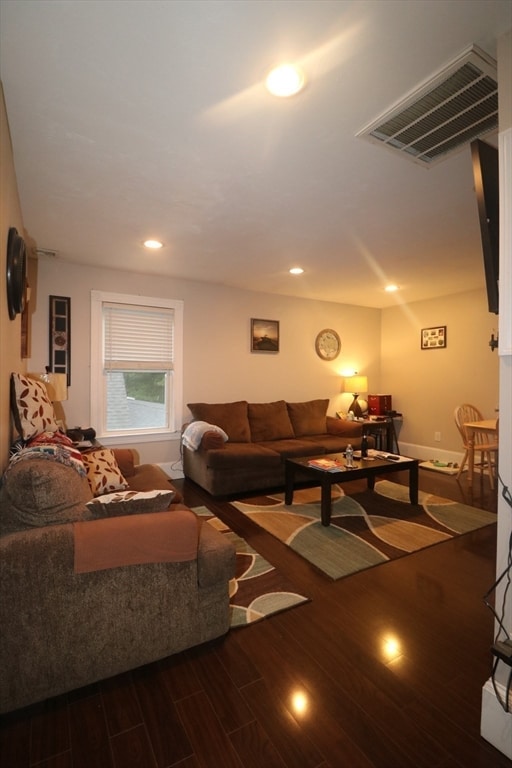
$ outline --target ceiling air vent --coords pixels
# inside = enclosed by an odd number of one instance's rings
[[[498,99],[496,62],[482,50],[473,45],[466,49],[452,62],[408,94],[382,115],[355,135],[387,147],[425,167],[430,167],[463,145],[497,128],[498,124]]]

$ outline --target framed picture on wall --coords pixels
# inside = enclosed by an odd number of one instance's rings
[[[70,298],[57,296],[49,296],[49,362],[50,371],[54,373],[62,373],[67,375],[67,385],[70,386],[70,361],[71,347],[70,318]]]
[[[275,353],[279,352],[279,321],[260,319],[251,319],[251,352],[260,353]]]
[[[441,326],[437,327],[425,328],[421,330],[421,350],[445,348],[447,341],[447,326]]]

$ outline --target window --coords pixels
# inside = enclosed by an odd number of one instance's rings
[[[99,438],[167,434],[180,430],[181,422],[182,374],[182,337],[183,301],[91,291],[91,416]]]

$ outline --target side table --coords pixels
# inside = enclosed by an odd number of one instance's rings
[[[399,446],[393,417],[385,417],[378,421],[374,420],[365,420],[361,422],[363,427],[363,434],[367,435],[371,434],[375,436],[378,442],[377,447],[380,450],[384,450],[389,453],[393,453],[400,454]],[[382,439],[385,434],[385,446],[382,445]]]

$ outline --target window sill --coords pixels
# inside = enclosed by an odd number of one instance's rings
[[[95,437],[103,446],[123,446],[134,443],[140,444],[143,443],[153,443],[173,441],[177,441],[181,439],[181,432],[160,433],[156,434],[148,433],[127,433],[123,435],[109,436],[103,436],[99,434]]]

